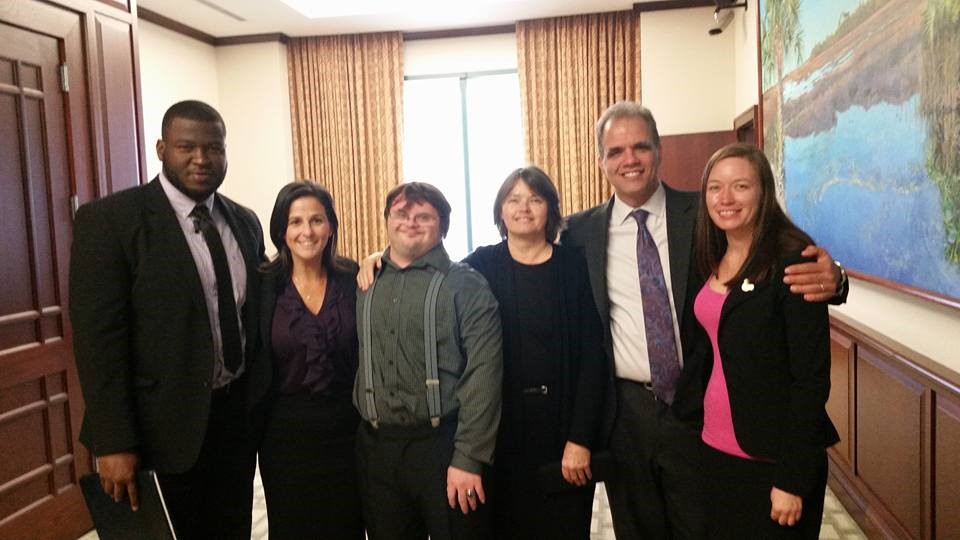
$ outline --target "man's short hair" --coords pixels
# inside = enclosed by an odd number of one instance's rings
[[[620,101],[611,106],[603,112],[596,124],[596,133],[597,155],[602,157],[604,153],[603,143],[603,139],[605,131],[610,122],[616,119],[625,118],[638,118],[643,120],[646,124],[651,135],[652,143],[659,148],[661,144],[656,122],[651,111],[639,103],[631,101]]]
[[[195,100],[186,100],[175,103],[168,108],[163,117],[161,127],[161,138],[165,139],[169,128],[174,119],[178,118],[204,122],[214,122],[219,124],[225,137],[226,134],[225,123],[218,111],[211,106],[201,101]]]
[[[441,191],[433,185],[422,182],[404,182],[393,188],[387,195],[383,218],[388,219],[390,210],[399,197],[408,203],[425,203],[430,205],[437,211],[440,223],[441,236],[445,237],[449,229],[451,208]]]

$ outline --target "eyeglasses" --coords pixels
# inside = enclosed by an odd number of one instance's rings
[[[437,221],[438,217],[432,214],[426,213],[422,213],[410,216],[406,211],[395,211],[389,213],[389,218],[394,221],[401,222],[409,222],[411,219],[417,226],[425,226],[430,225]]]

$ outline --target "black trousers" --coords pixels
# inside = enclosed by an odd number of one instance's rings
[[[702,445],[698,430],[677,420],[666,404],[658,400],[651,391],[640,384],[618,378],[616,387],[618,408],[610,445],[618,464],[618,474],[605,482],[610,505],[615,533],[618,539],[650,539],[663,540],[700,539],[704,536],[703,494],[701,473]]]
[[[518,540],[589,540],[595,482],[582,487],[559,493],[545,493],[541,487],[535,469],[514,471],[495,468],[489,476],[488,501],[493,512],[494,539],[501,540],[513,539]]]
[[[269,536],[272,540],[321,538],[325,539],[362,540],[364,535],[354,451],[356,431],[360,418],[353,405],[349,393],[332,397],[303,393],[278,396],[271,406],[259,458],[268,514]]]
[[[821,525],[827,476],[827,457],[824,451],[821,464],[817,471],[816,486],[811,493],[803,497],[801,519],[793,527],[781,526],[770,518],[771,503],[770,494],[773,483],[775,464],[745,459],[726,454],[704,445],[704,464],[707,504],[707,537],[711,539],[724,539],[737,540],[745,538],[770,539],[817,540]]]
[[[488,475],[490,481],[485,485],[492,514],[494,537],[498,540],[514,539],[519,540],[589,540],[595,484],[558,493],[545,493],[537,473],[540,466],[562,459],[562,430],[560,418],[560,397],[558,392],[542,393],[525,393],[517,387],[510,396],[505,393],[501,428],[498,434],[496,460]],[[538,380],[535,373],[529,380]]]
[[[244,385],[242,380],[233,383],[228,389],[214,391],[206,435],[196,463],[186,472],[177,474],[158,474],[159,483],[178,539],[249,539],[251,532],[253,485],[256,463],[256,435],[252,430],[245,413]]]
[[[487,505],[479,504],[477,510],[464,515],[459,508],[450,509],[446,494],[446,477],[453,451],[453,437],[456,427],[456,421],[444,421],[440,427],[420,426],[385,426],[375,429],[365,422],[361,422],[357,437],[357,461],[364,518],[370,540],[423,540],[429,536],[433,540],[467,540],[492,538]]]

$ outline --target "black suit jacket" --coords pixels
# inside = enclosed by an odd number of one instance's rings
[[[595,302],[601,318],[604,338],[604,348],[610,363],[603,418],[603,440],[609,440],[616,414],[615,375],[612,337],[609,322],[609,305],[606,272],[608,228],[614,201],[612,197],[608,202],[570,216],[561,237],[561,244],[580,249],[586,259]],[[664,184],[666,195],[667,230],[671,285],[677,316],[685,313],[694,227],[698,208],[698,193],[675,190]],[[685,397],[687,393],[680,391],[689,386],[692,375],[685,365],[673,407],[680,418],[695,417],[700,407],[695,396]],[[682,320],[677,323],[682,327]]]
[[[210,386],[214,361],[211,330],[200,278],[183,232],[158,179],[82,206],[76,216],[70,273],[70,313],[74,334],[74,350],[86,407],[79,439],[97,456],[128,450],[139,452],[143,465],[167,474],[188,470],[196,460],[206,432],[212,393]],[[261,227],[254,213],[217,193],[216,203],[225,215],[246,262],[247,286],[243,317],[248,412],[259,402],[269,384],[270,368],[257,361],[259,282],[257,267],[265,257]]]
[[[830,378],[829,322],[827,304],[806,302],[783,283],[783,267],[805,261],[795,254],[782,262],[773,276],[744,291],[740,283],[732,286],[721,310],[718,339],[737,441],[744,451],[753,456],[776,461],[774,486],[791,493],[806,497],[817,482],[825,448],[838,441],[839,437],[824,408],[829,394]],[[685,367],[700,374],[698,384],[701,391],[706,387],[713,365],[713,350],[707,333],[694,318],[692,304],[705,279],[697,278],[691,284],[687,320],[689,330],[685,329]]]

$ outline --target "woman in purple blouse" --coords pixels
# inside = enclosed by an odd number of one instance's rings
[[[708,537],[712,539],[775,538],[817,539],[819,533],[827,475],[826,449],[839,438],[824,409],[829,392],[829,324],[826,304],[806,302],[783,283],[783,268],[803,260],[799,252],[814,242],[788,219],[776,201],[774,180],[770,165],[762,152],[749,144],[732,144],[719,149],[709,161],[704,172],[694,250],[701,276],[690,283],[700,287],[693,304],[696,319],[684,358],[701,375],[704,410],[702,437],[705,447],[704,467]]]
[[[358,342],[356,330],[355,287],[356,263],[336,256],[338,221],[330,193],[313,182],[293,182],[280,189],[270,220],[270,236],[279,254],[264,267],[261,327],[264,353],[270,355],[273,366],[273,392],[259,461],[266,498],[270,540],[290,538],[360,539],[364,536],[354,462],[354,437],[360,419],[350,400],[358,359]]]

